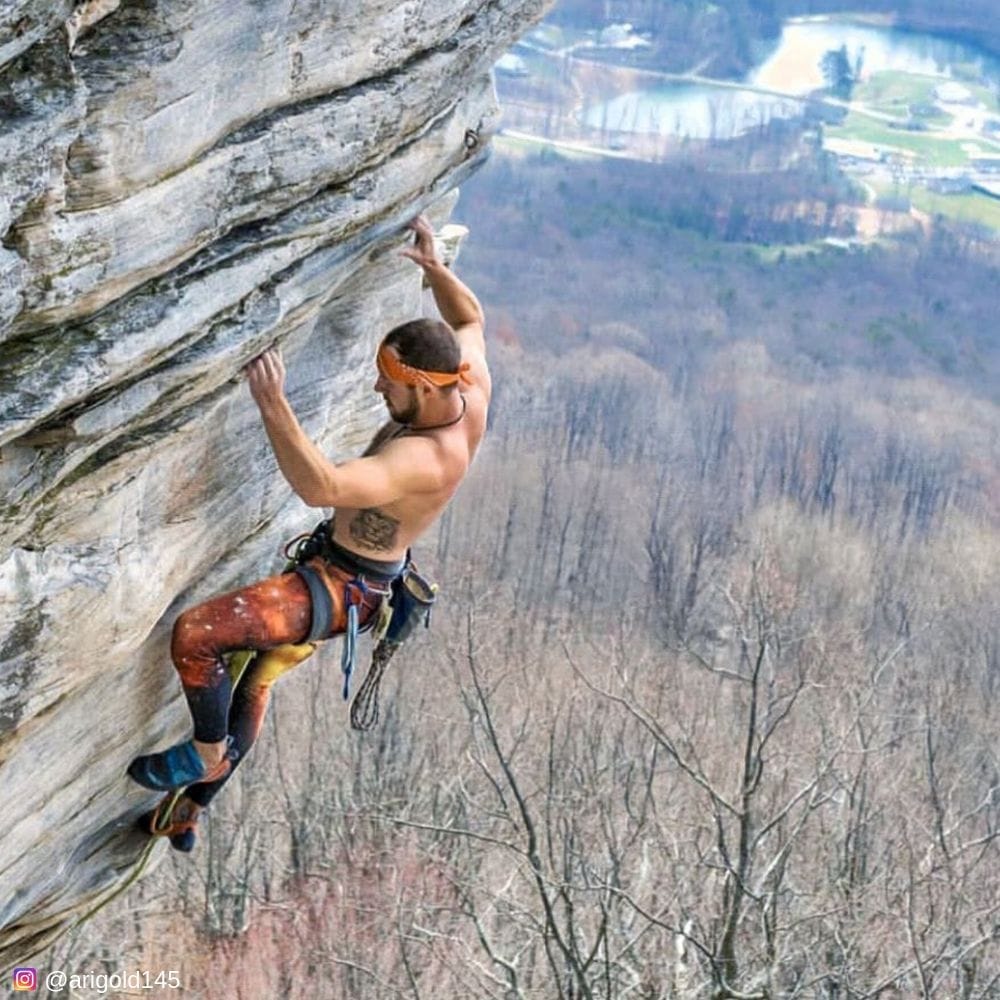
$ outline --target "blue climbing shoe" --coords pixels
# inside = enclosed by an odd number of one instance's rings
[[[232,766],[230,749],[216,767],[207,769],[191,740],[161,752],[137,757],[132,761],[127,770],[128,775],[135,781],[146,788],[157,791],[169,791],[195,783],[216,781],[228,774]]]

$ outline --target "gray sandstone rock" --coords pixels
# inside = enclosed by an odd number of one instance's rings
[[[73,0],[6,0],[0,8],[0,73],[4,72],[6,66],[20,55],[57,29],[72,12]]]
[[[9,0],[0,12],[0,638],[0,770],[9,808],[0,837],[0,970],[34,955],[125,874],[143,846],[130,824],[152,799],[123,775],[131,756],[186,736],[188,716],[166,651],[171,623],[180,608],[223,588],[278,569],[280,542],[320,519],[292,497],[281,479],[239,372],[246,361],[272,342],[281,343],[289,371],[288,394],[307,431],[336,459],[358,450],[377,424],[382,403],[372,392],[372,354],[382,332],[421,310],[419,272],[399,256],[406,221],[424,207],[443,225],[451,206],[447,192],[481,163],[496,116],[489,66],[543,11],[545,0],[383,0],[363,5],[325,0],[142,0],[78,4]]]

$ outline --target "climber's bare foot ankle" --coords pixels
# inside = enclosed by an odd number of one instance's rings
[[[227,744],[225,740],[213,743],[207,743],[196,740],[192,740],[194,746],[206,767],[206,770],[210,770],[218,765],[222,760],[225,754]]]

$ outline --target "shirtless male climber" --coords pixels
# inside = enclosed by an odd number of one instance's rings
[[[485,431],[491,384],[485,353],[483,310],[473,293],[437,258],[430,223],[422,216],[410,224],[416,241],[403,253],[422,268],[444,321],[419,319],[394,328],[381,340],[376,359],[378,374],[373,390],[382,395],[391,420],[381,428],[360,458],[336,464],[328,460],[304,432],[284,394],[284,368],[279,353],[269,349],[247,366],[248,384],[283,475],[300,498],[311,507],[335,509],[326,550],[293,569],[183,611],[173,627],[171,653],[194,721],[193,739],[163,751],[136,758],[127,769],[130,776],[146,788],[169,792],[147,823],[147,831],[169,836],[176,849],[191,850],[198,813],[218,792],[259,736],[273,681],[312,654],[315,640],[346,632],[350,612],[362,626],[371,619],[394,579],[403,571],[409,546],[436,520],[462,482]],[[245,648],[259,651],[234,691],[224,654]],[[155,816],[183,786],[188,786],[163,824]]]

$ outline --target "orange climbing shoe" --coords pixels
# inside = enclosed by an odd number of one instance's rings
[[[195,845],[197,821],[202,807],[184,796],[177,797],[174,792],[169,792],[157,805],[154,809],[140,816],[137,822],[140,829],[151,836],[167,836],[173,849],[189,853]]]

